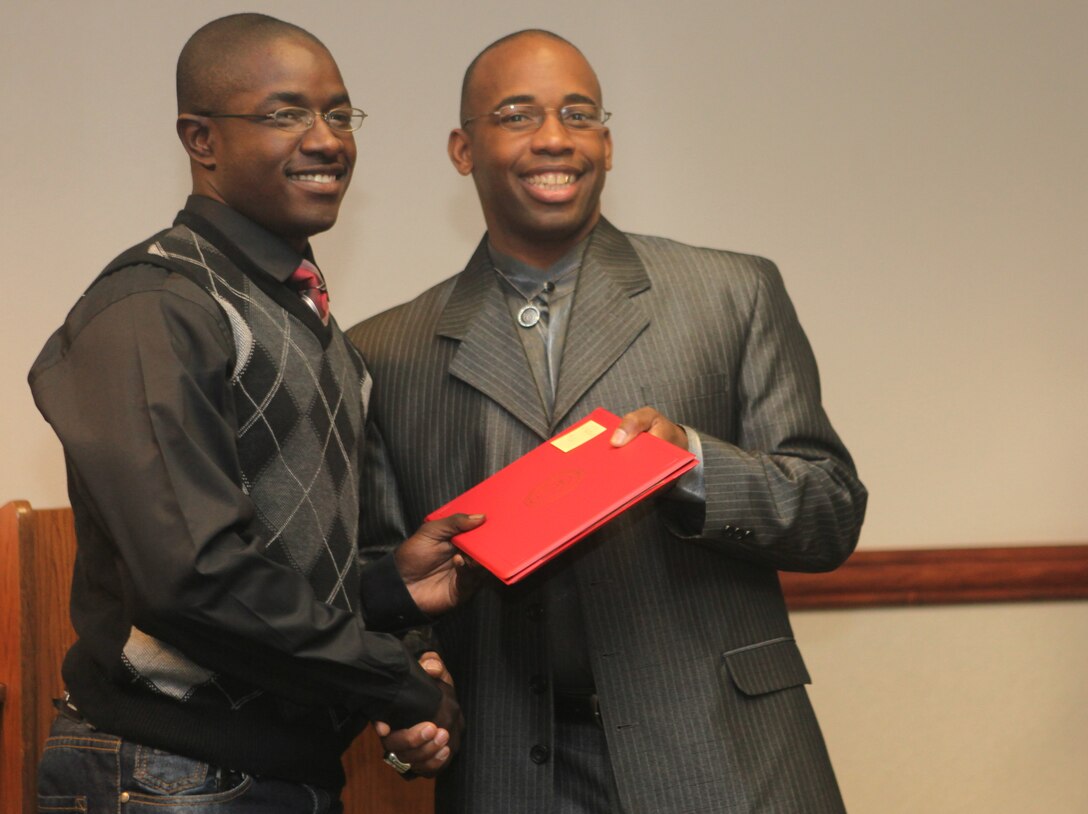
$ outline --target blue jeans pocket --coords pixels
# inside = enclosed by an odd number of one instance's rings
[[[209,766],[206,762],[148,747],[96,730],[84,723],[60,715],[54,723],[41,760],[39,772],[39,811],[45,814],[94,814],[120,811],[135,814],[237,814],[244,811],[265,814],[291,814],[298,811],[343,812],[339,800],[328,792],[300,784],[266,778],[258,780],[244,773]]]
[[[214,785],[209,786],[209,767],[207,763],[138,744],[135,750],[133,773],[133,782],[142,789],[152,793],[167,795],[177,795],[215,791]],[[211,779],[213,785],[215,780],[214,775]]]
[[[252,779],[245,775],[233,772],[222,772],[202,761],[142,745],[125,743],[125,750],[131,749],[132,784],[128,799],[131,809],[140,810],[141,805],[151,806],[153,810],[160,810],[164,807],[175,807],[180,811],[204,811],[206,807],[225,806],[247,794],[252,787]]]
[[[39,810],[43,812],[85,812],[95,809],[94,801],[111,786],[116,786],[119,769],[118,758],[121,748],[121,740],[114,736],[98,732],[85,725],[61,716],[54,721],[39,764],[38,781]]]
[[[175,814],[204,814],[208,812],[229,812],[253,791],[253,778],[236,772],[218,771],[204,762],[126,741],[64,716],[58,716],[54,723],[39,766],[39,811],[45,814],[94,813],[103,811],[154,812],[171,812]]]

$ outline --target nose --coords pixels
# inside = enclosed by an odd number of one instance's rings
[[[343,148],[345,139],[353,141],[353,134],[349,132],[343,133],[333,130],[322,116],[317,116],[312,126],[303,133],[301,148],[304,153],[331,155],[338,153]]]
[[[534,152],[550,154],[561,154],[573,151],[574,143],[570,131],[562,122],[558,110],[547,110],[541,127],[533,134],[532,147]]]

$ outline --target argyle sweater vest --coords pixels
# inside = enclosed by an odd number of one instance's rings
[[[243,491],[251,498],[260,527],[264,555],[301,574],[324,603],[352,612],[359,612],[359,560],[357,548],[359,508],[358,466],[370,381],[361,356],[333,322],[329,344],[278,303],[214,245],[185,225],[178,225],[125,252],[105,269],[103,276],[132,265],[153,264],[185,276],[204,289],[218,305],[229,324],[235,350],[233,370],[229,371],[238,421],[237,447]],[[336,789],[344,782],[338,757],[365,723],[344,709],[303,707],[273,696],[252,685],[205,668],[170,645],[133,626],[121,656],[135,688],[124,691],[125,714],[116,721],[95,722],[132,740],[246,770]],[[147,707],[132,713],[142,697]],[[222,719],[224,728],[208,724]]]
[[[358,582],[357,544],[359,508],[358,453],[371,381],[358,351],[337,328],[324,348],[320,338],[276,303],[210,243],[184,225],[156,236],[148,248],[148,262],[182,272],[212,295],[230,322],[237,356],[231,376],[239,424],[237,440],[244,488],[254,503],[268,542],[266,555],[306,575],[318,599],[347,611],[357,610]]]

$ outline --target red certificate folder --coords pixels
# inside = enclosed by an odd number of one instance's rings
[[[619,449],[611,446],[610,439],[621,418],[600,407],[582,420],[428,515],[428,521],[460,512],[487,515],[484,525],[453,537],[453,543],[507,584],[513,584],[568,547],[696,465],[696,457],[686,450],[643,432]]]

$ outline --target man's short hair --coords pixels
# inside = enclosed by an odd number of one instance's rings
[[[215,112],[229,94],[238,87],[240,62],[257,46],[282,38],[293,38],[306,40],[327,50],[321,41],[303,28],[267,15],[256,13],[239,13],[222,17],[205,24],[189,38],[178,58],[176,80],[178,113],[192,113],[199,114]]]
[[[572,48],[580,54],[583,53],[575,45],[565,38],[549,30],[532,28],[520,30],[504,36],[491,43],[479,52],[470,63],[465,72],[462,83],[460,105],[460,122],[470,115],[476,115],[478,111],[469,112],[466,108],[469,87],[475,72],[478,63],[487,53],[511,40],[525,36],[531,35],[547,37],[562,43]]]

